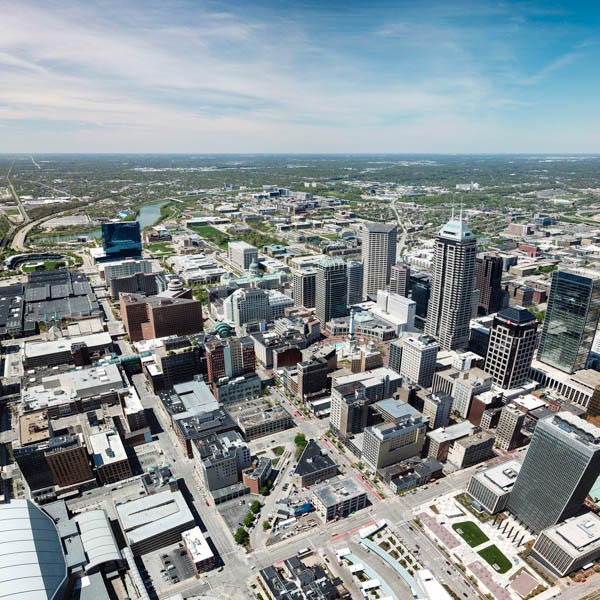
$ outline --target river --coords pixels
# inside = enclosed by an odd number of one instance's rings
[[[164,201],[143,205],[139,210],[136,219],[140,224],[141,229],[152,225],[161,217],[161,207],[169,203],[169,199]],[[49,236],[41,238],[36,238],[35,242],[60,242],[64,241],[75,240],[81,237],[85,236],[93,238],[101,238],[102,234],[101,229],[93,229],[93,230],[76,234],[64,234],[53,236]]]

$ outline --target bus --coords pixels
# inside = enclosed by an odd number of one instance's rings
[[[307,547],[302,549],[297,552],[297,557],[300,558],[301,558],[310,554],[311,554],[312,550],[313,549],[309,546]]]

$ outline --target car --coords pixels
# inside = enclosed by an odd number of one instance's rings
[[[206,506],[210,506],[209,502],[207,501],[205,502]]]
[[[415,547],[418,549],[420,549],[420,546],[417,544],[415,544]]]

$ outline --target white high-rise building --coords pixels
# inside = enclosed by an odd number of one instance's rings
[[[231,263],[243,272],[247,271],[252,263],[258,263],[258,249],[245,241],[236,241],[234,242],[229,242],[228,247],[228,256]]]
[[[226,300],[224,304],[224,312],[226,320],[235,322],[236,331],[241,335],[241,327],[246,324],[253,323],[265,322],[270,320],[271,312],[271,308],[268,295],[265,290],[257,288],[246,288],[235,290]]]
[[[423,387],[430,387],[432,383],[439,346],[435,339],[428,336],[424,336],[414,337],[403,338],[403,344],[400,373],[409,383],[417,384]]]
[[[375,293],[380,289],[385,289],[390,282],[391,266],[396,262],[397,224],[373,223],[363,223],[362,238],[362,260],[364,272],[363,277],[363,299],[369,294]]]
[[[425,333],[436,338],[443,350],[452,350],[466,348],[469,338],[469,327],[472,309],[472,295],[474,287],[476,251],[476,239],[460,216],[459,220],[452,220],[441,229],[437,237],[432,272],[432,282],[425,329]]]

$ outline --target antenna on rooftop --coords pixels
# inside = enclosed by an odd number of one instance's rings
[[[462,225],[463,217],[463,196],[461,196],[460,209],[459,217],[459,221]]]

